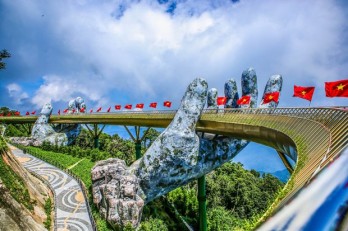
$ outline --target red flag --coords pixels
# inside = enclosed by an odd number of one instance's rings
[[[81,108],[80,111],[82,113],[86,112],[85,111],[85,108]]]
[[[109,107],[107,111],[109,113],[111,109],[111,107]]]
[[[36,113],[36,111],[31,112],[32,115],[35,115]]]
[[[217,105],[225,105],[227,101],[227,98],[225,97],[218,97],[217,100]]]
[[[237,104],[240,105],[246,105],[250,104],[251,95],[250,97],[250,95],[246,95],[237,100]]]
[[[14,115],[19,116],[20,114],[19,110],[18,112],[17,110],[14,114]]]
[[[60,108],[58,111],[58,115],[60,115]]]
[[[151,102],[149,107],[156,108],[157,106],[157,102],[152,102],[152,104]]]
[[[139,103],[141,104],[136,104],[136,108],[143,109],[144,105],[143,103]]]
[[[3,112],[2,114],[1,112],[0,116],[4,116]]]
[[[124,107],[127,109],[132,109],[132,105],[130,104],[129,104]]]
[[[265,94],[265,96],[264,96],[262,104],[265,104],[270,102],[273,101],[277,103],[278,103],[279,99],[279,92],[273,92]]]
[[[344,80],[341,80],[333,82],[325,82],[325,88],[326,96],[329,97],[348,97],[348,79]]]
[[[312,99],[315,88],[316,87],[306,87],[298,86],[294,85],[294,92],[293,97],[297,97],[305,99],[311,101]]]
[[[170,108],[172,103],[169,101],[165,101],[163,105],[164,106]]]
[[[115,105],[115,110],[120,110],[121,109],[121,105]]]
[[[30,115],[30,114],[27,110],[26,115]]]
[[[96,112],[100,112],[102,109],[102,107],[98,108]]]
[[[91,114],[93,111],[93,109],[91,109],[90,112]]]
[[[62,112],[65,113],[69,112],[68,111],[68,109],[66,109]]]

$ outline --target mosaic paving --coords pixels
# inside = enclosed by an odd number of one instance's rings
[[[85,198],[79,185],[76,180],[61,170],[39,159],[28,154],[24,154],[21,150],[11,146],[12,152],[19,161],[28,171],[36,173],[46,180],[51,186],[55,193],[56,215],[57,218],[56,223],[58,231],[82,231],[93,230],[86,206]]]

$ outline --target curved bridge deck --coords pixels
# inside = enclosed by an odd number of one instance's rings
[[[197,131],[219,134],[245,139],[267,145],[286,155],[297,162],[295,170],[285,188],[287,194],[280,204],[284,204],[288,199],[308,182],[315,174],[326,166],[341,153],[348,143],[348,111],[343,109],[323,108],[288,108],[266,109],[257,108],[259,109],[240,109],[210,110],[205,110],[197,124]],[[175,115],[175,111],[140,112],[132,112],[89,114],[51,116],[50,123],[70,123],[93,124],[130,125],[156,127],[167,127]],[[1,123],[34,123],[37,117],[33,116],[26,117],[4,117],[0,118]]]

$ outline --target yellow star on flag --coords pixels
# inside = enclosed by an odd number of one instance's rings
[[[269,99],[273,99],[273,96],[271,95],[270,94]]]
[[[305,91],[300,92],[303,94],[301,95],[304,95],[308,92]]]
[[[341,82],[341,84],[337,86],[338,91],[339,90],[343,90],[345,86],[345,84],[344,86]]]

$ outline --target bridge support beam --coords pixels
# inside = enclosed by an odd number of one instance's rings
[[[290,163],[286,157],[284,153],[277,151],[277,152],[283,163],[289,172],[291,174],[292,174],[294,169],[293,168]]]
[[[124,126],[126,130],[135,144],[136,159],[142,158],[141,157],[141,143],[144,139],[146,135],[151,127],[148,127],[146,131],[144,132],[142,136],[140,136],[140,126],[136,126],[134,127],[135,131],[135,136],[133,136],[133,135],[127,126]]]
[[[93,129],[92,129],[86,124],[85,124],[88,130],[92,136],[94,140],[94,148],[100,149],[99,148],[99,137],[106,125],[102,125],[104,126],[98,131],[98,124],[93,124]]]
[[[207,225],[206,206],[206,186],[205,175],[201,176],[203,177],[198,178],[198,194],[199,212],[199,230],[202,231],[206,231],[207,229]]]

